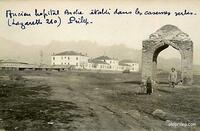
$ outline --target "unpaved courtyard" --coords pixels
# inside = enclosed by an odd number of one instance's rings
[[[86,131],[90,130],[95,131],[123,131],[121,130],[130,131],[146,131],[153,130],[157,131],[166,130],[200,130],[200,87],[198,81],[200,77],[195,75],[195,84],[191,87],[184,87],[180,86],[173,89],[168,87],[166,84],[159,85],[154,90],[153,95],[140,94],[138,93],[140,88],[138,82],[140,78],[140,74],[132,73],[128,74],[116,73],[72,72],[20,72],[19,74],[26,80],[23,85],[16,85],[22,88],[28,89],[32,88],[38,94],[31,94],[23,97],[31,99],[28,101],[20,100],[26,103],[24,108],[31,108],[28,110],[30,113],[33,109],[37,110],[30,115],[44,115],[41,119],[39,116],[33,118],[25,116],[18,119],[14,118],[7,118],[3,115],[6,111],[2,112],[3,108],[1,107],[1,112],[0,116],[1,120],[1,128],[6,130],[81,130]],[[13,128],[9,128],[5,125],[9,122],[12,123]],[[182,125],[186,123],[189,124],[193,123],[193,125],[187,126]],[[16,117],[16,114],[8,113],[9,115]],[[1,97],[1,101],[6,99],[8,97]],[[38,125],[38,121],[44,124]],[[24,125],[20,126],[23,120]],[[3,107],[7,109],[9,105]],[[22,112],[26,110],[18,109]],[[15,121],[9,121],[10,119],[14,119]],[[38,114],[37,111],[38,111],[43,113]],[[38,100],[38,98],[42,98],[42,100]],[[160,76],[164,78],[167,76]],[[12,100],[9,101],[13,104]],[[3,74],[5,77],[7,74]],[[177,125],[179,123],[183,123],[181,124]]]

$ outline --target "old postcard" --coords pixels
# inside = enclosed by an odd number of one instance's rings
[[[120,131],[170,131],[174,130],[185,131],[200,131],[200,125],[200,36],[200,2],[196,0],[187,1],[171,0],[164,1],[154,0],[117,1],[113,0],[106,1],[88,0],[84,1],[60,0],[56,1],[50,0],[21,0],[17,1],[11,0],[2,0],[0,3],[0,131]]]

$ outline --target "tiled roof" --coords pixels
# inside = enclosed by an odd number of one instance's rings
[[[93,59],[94,60],[90,60],[89,63],[100,64],[109,64],[105,62],[105,61]]]
[[[130,65],[123,63],[119,63],[120,66],[130,66]]]
[[[100,56],[93,59],[98,60],[110,60],[113,59],[107,56]]]
[[[1,64],[6,63],[11,63],[24,64],[29,64],[25,62],[22,62],[14,60],[0,60],[0,63],[3,63]]]
[[[59,55],[57,56],[62,55],[64,56],[65,55],[71,55],[82,56],[87,56],[82,54],[83,53],[80,53],[73,51],[67,51],[63,52],[55,54],[55,55]]]
[[[139,63],[137,62],[132,60],[126,59],[122,60],[118,63],[120,64],[131,63]]]

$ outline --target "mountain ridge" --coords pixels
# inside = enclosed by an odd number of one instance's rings
[[[47,45],[23,45],[23,44],[0,37],[0,59],[13,59],[30,63],[37,64],[41,63],[46,64],[50,64],[51,62],[51,55],[54,53],[58,53],[60,52],[74,50],[72,51],[80,52],[87,55],[92,58],[97,57],[102,55],[106,55],[113,58],[116,58],[120,60],[125,59],[129,59],[134,61],[138,61],[141,64],[142,51],[137,49],[127,47],[127,46],[123,44],[104,46],[97,44],[99,43],[88,41],[90,40],[70,41],[59,41],[53,40]],[[169,59],[158,57],[158,68],[164,68],[165,70],[169,70],[171,66],[175,66],[178,69],[180,69],[180,59],[175,58]]]

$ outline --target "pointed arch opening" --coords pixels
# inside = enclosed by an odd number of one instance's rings
[[[193,60],[193,43],[190,39],[188,35],[175,26],[171,25],[165,25],[158,30],[154,33],[150,35],[149,39],[143,41],[142,46],[143,47],[142,52],[142,81],[144,81],[149,77],[150,77],[154,80],[156,80],[158,57],[158,56],[161,52],[169,47],[172,47],[179,52],[181,59],[180,65],[181,67],[181,78],[180,78],[183,82],[184,85],[191,85],[193,82],[193,72],[192,68]],[[170,68],[169,62],[165,64]]]

